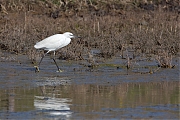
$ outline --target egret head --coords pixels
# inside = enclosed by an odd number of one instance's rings
[[[68,38],[74,38],[75,37],[72,33],[68,32],[64,32],[66,33],[62,34]]]

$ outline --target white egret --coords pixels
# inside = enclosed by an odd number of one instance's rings
[[[63,47],[68,45],[71,41],[72,40],[70,39],[75,37],[72,33],[68,32],[66,32],[62,34],[56,34],[46,38],[43,40],[35,44],[34,47],[37,49],[42,49],[47,51],[42,57],[38,65],[39,66],[33,66],[35,67],[37,72],[39,72],[39,68],[42,61],[45,55],[52,51],[54,51],[54,56],[53,60],[55,63],[57,67],[59,72],[62,72],[58,66],[55,60],[55,51]]]

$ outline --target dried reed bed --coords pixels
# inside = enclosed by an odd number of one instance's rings
[[[60,33],[67,31],[70,31],[75,34],[82,36],[82,38],[73,40],[71,44],[58,52],[57,54],[60,58],[78,60],[84,59],[84,56],[91,52],[92,49],[97,49],[101,52],[97,55],[101,58],[110,58],[117,55],[122,55],[123,51],[134,51],[134,57],[145,55],[150,57],[155,56],[161,67],[173,67],[170,63],[172,56],[177,54],[179,50],[179,41],[180,37],[179,32],[180,27],[178,23],[179,21],[179,14],[175,11],[165,11],[159,7],[157,10],[145,10],[134,8],[127,11],[127,4],[117,3],[115,5],[115,1],[101,2],[96,1],[94,3],[82,1],[80,3],[65,1],[68,3],[59,3],[55,1],[46,2],[48,1],[24,1],[19,0],[8,2],[3,1],[1,4],[1,19],[0,44],[2,49],[15,52],[17,54],[27,54],[31,60],[37,60],[42,54],[34,50],[33,45],[37,42],[53,34]]]

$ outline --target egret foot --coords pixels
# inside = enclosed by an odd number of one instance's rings
[[[64,72],[60,69],[58,69],[57,72]]]
[[[40,72],[39,67],[38,66],[34,66],[35,68],[35,72]]]

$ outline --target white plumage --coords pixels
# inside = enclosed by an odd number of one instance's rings
[[[47,51],[43,57],[41,59],[38,66],[34,66],[36,67],[36,71],[40,72],[39,71],[39,67],[42,60],[46,54],[52,51],[54,51],[54,57],[53,59],[58,69],[58,71],[60,71],[61,73],[61,71],[58,66],[55,60],[55,51],[63,47],[68,45],[71,41],[72,40],[70,39],[75,37],[72,33],[68,32],[66,32],[62,34],[56,34],[46,38],[43,40],[35,44],[34,47],[37,49],[42,49]]]
[[[73,34],[69,32],[65,32],[64,34],[56,34],[44,39],[45,40],[39,41],[41,42],[35,43],[37,44],[33,46],[37,49],[42,49],[46,50],[50,52],[50,51],[54,51],[58,50],[58,49],[63,47],[67,45],[71,42],[71,38],[75,37],[74,36]]]

